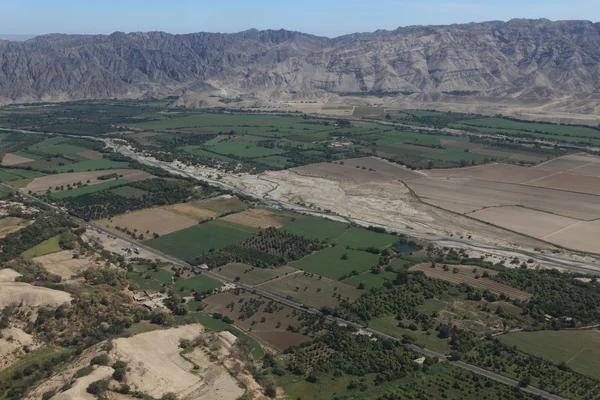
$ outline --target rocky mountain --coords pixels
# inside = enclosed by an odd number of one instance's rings
[[[200,96],[242,97],[269,100],[280,100],[325,98],[334,94],[382,94],[425,98],[445,95],[506,99],[549,99],[600,95],[600,24],[582,21],[512,20],[508,22],[492,22],[445,26],[417,26],[342,36],[333,39],[284,30],[248,31],[232,34],[201,33],[174,35],[160,32],[101,35],[45,35],[22,42],[0,41],[0,102],[55,101],[100,98],[131,98],[179,95],[189,99]]]

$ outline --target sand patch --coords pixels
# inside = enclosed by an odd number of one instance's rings
[[[2,337],[0,340],[0,370],[7,368],[21,356],[25,353],[22,351],[23,346],[29,346],[31,349],[34,344],[34,340],[33,337],[17,327],[11,327],[1,331]]]
[[[206,209],[201,208],[196,205],[192,203],[181,203],[163,207],[166,210],[173,213],[193,219],[199,222],[207,219],[217,217],[218,215],[217,213]]]
[[[21,274],[11,269],[7,268],[5,269],[0,269],[0,282],[13,282],[15,281],[17,277],[21,276]]]
[[[133,232],[136,228],[138,234],[144,234],[147,238],[151,238],[153,233],[157,233],[163,235],[196,225],[198,221],[194,219],[174,213],[162,208],[153,208],[124,214],[110,219],[106,219],[95,221],[100,226],[107,227],[118,232],[115,228],[117,226],[131,230]]]
[[[106,366],[97,366],[91,374],[77,379],[76,381],[70,389],[56,395],[51,398],[53,400],[94,400],[98,398],[86,391],[87,387],[93,382],[100,380],[109,379],[112,375],[114,371],[113,368]]]
[[[88,257],[73,258],[74,252],[70,250],[63,251],[34,258],[33,260],[43,265],[45,269],[52,273],[60,276],[64,279],[67,280],[81,273],[90,267],[99,267],[103,265]]]
[[[232,214],[222,218],[224,220],[258,228],[281,227],[284,223],[289,222],[289,218],[276,215],[267,210],[259,209],[252,209],[240,213]]]
[[[193,372],[193,364],[187,361],[180,356],[179,340],[184,339],[193,340],[199,337],[204,331],[203,326],[197,324],[179,327],[175,329],[161,330],[144,333],[128,338],[122,338],[115,340],[112,354],[116,358],[127,362],[129,368],[126,378],[128,383],[131,387],[157,398],[168,392],[175,392],[181,400],[203,399],[216,400],[235,399],[242,395],[243,391],[225,369],[210,362],[203,350],[197,349],[188,355],[200,368],[198,375]]]
[[[71,298],[70,294],[60,291],[19,282],[0,282],[0,308],[13,304],[22,304],[25,306],[36,307],[45,305],[54,307],[69,302]]]
[[[25,157],[10,153],[7,153],[3,158],[1,164],[5,166],[9,166],[21,164],[29,162],[36,161],[35,160]]]

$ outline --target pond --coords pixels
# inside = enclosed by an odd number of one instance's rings
[[[417,251],[421,249],[421,247],[413,243],[401,242],[396,242],[392,247],[396,252],[401,253],[411,253]]]

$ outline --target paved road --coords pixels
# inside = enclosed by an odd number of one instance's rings
[[[238,287],[304,312],[322,316],[331,322],[343,326],[350,326],[384,339],[402,343],[399,339],[367,327],[355,323],[331,316],[322,314],[320,310],[305,305],[272,293],[238,282],[234,282],[229,279],[210,271],[200,269],[186,262],[162,253],[154,249],[127,237],[108,230],[98,225],[67,214],[71,219],[79,224],[118,238],[149,253],[182,267],[190,268],[196,272],[212,278],[224,283],[234,284]],[[518,381],[461,361],[450,362],[456,366],[507,385],[518,386]],[[442,362],[449,361],[445,355],[411,344],[405,344],[405,346],[416,352],[431,358],[437,358]],[[16,192],[33,201],[41,203],[50,208],[65,213],[62,209],[0,182],[0,187]],[[550,400],[568,400],[530,386],[521,389]]]

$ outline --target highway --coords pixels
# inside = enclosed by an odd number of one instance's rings
[[[0,182],[0,187],[15,192],[28,199],[42,204],[51,209],[65,214],[74,221],[79,224],[111,236],[116,237],[132,246],[142,249],[160,259],[165,260],[181,267],[189,268],[197,273],[202,274],[226,284],[232,284],[240,288],[288,306],[298,310],[320,316],[333,323],[343,326],[350,326],[385,340],[401,343],[399,339],[367,327],[329,315],[325,315],[319,310],[269,292],[239,282],[235,282],[211,271],[203,270],[184,261],[170,256],[120,234],[108,230],[96,224],[78,218],[67,213],[58,207],[43,201],[20,190]],[[412,344],[402,344],[413,351],[431,358],[436,358],[443,362],[449,362],[458,367],[489,378],[495,381],[511,386],[518,386],[519,382],[515,380],[462,361],[451,361],[443,354]],[[529,386],[521,389],[529,393],[551,400],[568,400],[534,387]]]

